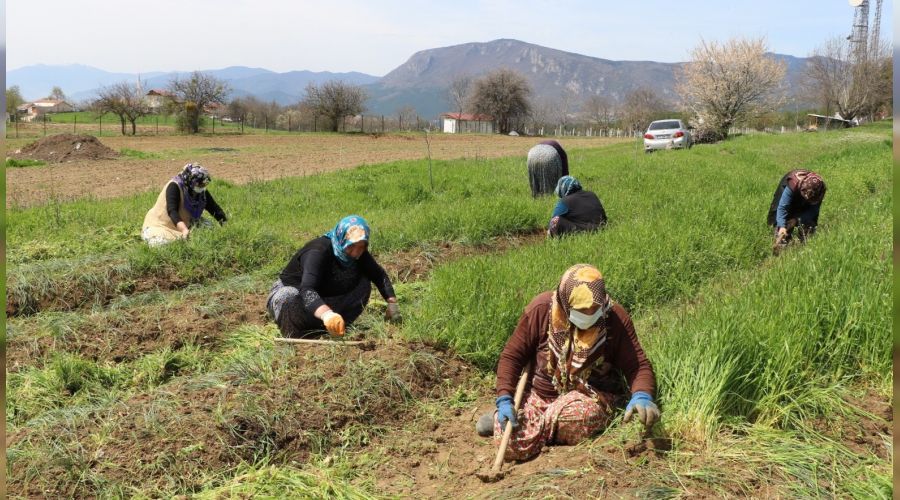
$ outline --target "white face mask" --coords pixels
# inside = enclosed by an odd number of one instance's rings
[[[606,307],[600,307],[593,314],[589,315],[580,312],[574,309],[570,310],[569,316],[568,318],[571,323],[581,330],[585,330],[591,327],[602,317],[606,314],[611,307],[612,303],[610,300]]]
[[[193,186],[193,191],[198,194],[199,194],[203,193],[206,189],[206,187],[195,186],[194,188]]]

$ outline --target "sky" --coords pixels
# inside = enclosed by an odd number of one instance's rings
[[[113,72],[189,71],[237,66],[261,67],[278,72],[297,70],[342,72],[357,71],[381,77],[403,63],[417,51],[466,43],[508,38],[585,55],[614,60],[685,61],[699,40],[722,41],[734,37],[766,37],[772,52],[804,57],[829,37],[850,34],[854,13],[847,0],[651,0],[614,2],[603,0],[458,0],[438,2],[339,0],[154,0],[148,3],[129,0],[6,0],[6,66],[8,70],[36,64],[82,64]],[[892,36],[893,18],[892,0],[884,0],[881,33],[886,39]]]

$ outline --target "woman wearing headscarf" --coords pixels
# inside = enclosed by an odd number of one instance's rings
[[[581,231],[591,231],[599,228],[607,223],[607,217],[601,202],[595,193],[583,189],[580,183],[576,178],[567,175],[560,178],[557,184],[555,191],[559,199],[554,208],[548,227],[548,236],[560,236],[564,234]]]
[[[825,183],[820,175],[812,171],[801,169],[795,169],[785,174],[780,181],[775,191],[770,207],[767,220],[768,224],[774,227],[775,244],[774,248],[776,252],[790,242],[794,228],[800,226],[798,231],[801,242],[815,233],[821,205],[825,195],[826,189]]]
[[[481,417],[475,427],[481,436],[493,434],[498,440],[508,419],[515,428],[505,454],[507,460],[523,460],[537,455],[545,444],[575,444],[603,429],[611,420],[614,408],[621,404],[626,391],[621,382],[624,377],[631,394],[623,419],[627,422],[636,416],[649,430],[659,418],[659,411],[653,400],[655,392],[655,377],[652,367],[641,346],[628,312],[607,294],[603,277],[599,270],[587,264],[578,264],[568,269],[563,275],[556,289],[537,295],[525,309],[516,328],[501,353],[497,369],[496,410]],[[513,407],[513,395],[520,375],[524,367],[531,367],[518,417]]]
[[[342,218],[331,231],[306,243],[288,262],[271,289],[267,303],[268,315],[275,321],[283,335],[287,337],[304,337],[324,330],[333,335],[343,336],[346,327],[359,317],[369,300],[373,282],[387,303],[386,320],[400,320],[400,315],[396,297],[389,277],[368,251],[370,229],[366,221],[357,214]]]
[[[568,161],[566,152],[556,140],[546,140],[532,147],[527,154],[527,164],[530,185],[533,197],[550,193],[560,177],[569,175]]]
[[[225,213],[206,189],[212,178],[207,170],[198,164],[188,163],[182,171],[168,182],[161,191],[154,205],[145,216],[141,235],[143,240],[151,246],[159,246],[180,239],[186,239],[192,227],[203,224],[202,214],[206,209],[221,225],[228,221]]]

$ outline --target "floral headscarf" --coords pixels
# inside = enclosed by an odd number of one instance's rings
[[[563,275],[559,285],[553,295],[551,305],[550,320],[548,329],[549,347],[547,370],[557,391],[562,394],[574,389],[589,395],[595,395],[595,391],[587,383],[593,366],[602,363],[603,359],[595,359],[588,366],[587,362],[606,341],[607,333],[606,317],[612,302],[606,291],[603,276],[595,267],[585,264],[578,264],[569,268]],[[597,303],[606,311],[593,326],[585,330],[578,329],[568,319],[571,310],[588,308]]]
[[[558,181],[555,191],[558,197],[561,198],[582,190],[582,187],[579,181],[573,176],[566,175],[560,178]]]
[[[193,189],[198,186],[207,186],[212,179],[208,171],[203,167],[198,164],[189,163],[184,166],[183,171],[171,179],[180,187],[185,208],[193,219],[197,219],[201,217],[206,205],[206,192],[196,193]]]
[[[346,254],[345,250],[352,245],[360,241],[369,241],[370,229],[367,223],[361,216],[355,215],[351,215],[341,219],[333,229],[324,235],[330,238],[334,255],[343,266],[350,266],[354,261]]]
[[[800,182],[798,186],[802,198],[810,203],[815,204],[820,203],[824,197],[826,189],[823,179],[816,172],[809,172]]]

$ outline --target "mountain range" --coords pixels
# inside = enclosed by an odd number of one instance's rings
[[[672,102],[678,100],[674,90],[676,70],[685,63],[665,63],[650,61],[616,61],[568,52],[510,39],[501,39],[488,42],[477,42],[420,51],[414,54],[404,63],[382,77],[356,72],[341,73],[298,71],[279,73],[265,69],[239,66],[202,71],[228,83],[232,89],[232,97],[252,95],[262,100],[285,105],[295,104],[302,98],[306,84],[337,80],[364,87],[369,96],[366,113],[371,114],[392,114],[402,107],[411,106],[423,117],[434,117],[450,109],[446,91],[450,82],[461,76],[476,78],[494,69],[503,67],[517,71],[527,77],[535,99],[553,100],[567,92],[579,100],[593,94],[602,95],[617,103],[622,102],[629,92],[642,87],[651,88],[664,100]],[[84,65],[51,66],[47,65],[32,65],[7,72],[7,86],[19,85],[25,99],[35,99],[48,95],[53,86],[60,86],[71,100],[78,102],[91,99],[100,87],[124,81],[141,81],[145,89],[163,88],[174,78],[188,76],[187,72],[112,73]],[[806,59],[787,55],[770,54],[786,63],[789,88],[795,87],[806,65]]]

